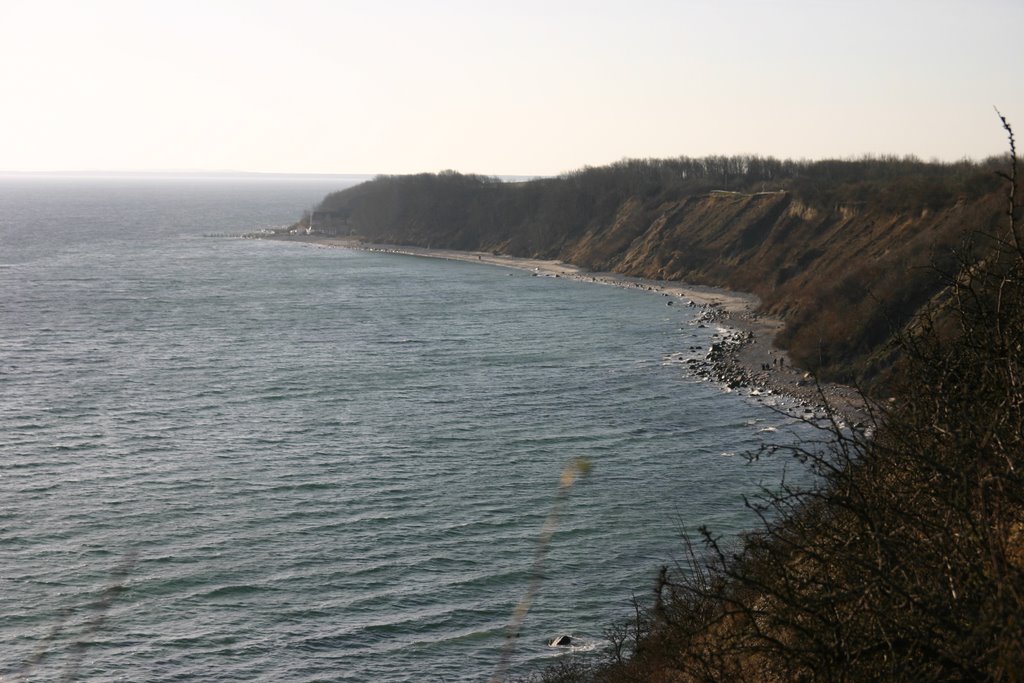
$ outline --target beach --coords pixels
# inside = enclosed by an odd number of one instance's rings
[[[830,414],[849,424],[865,424],[870,420],[862,395],[852,387],[831,383],[818,383],[809,372],[794,365],[785,351],[776,347],[772,341],[784,325],[782,320],[759,312],[760,301],[757,295],[708,286],[632,277],[610,272],[594,272],[560,261],[517,257],[486,252],[467,251],[372,243],[357,239],[314,235],[275,235],[258,235],[262,238],[306,243],[323,247],[344,248],[440,259],[481,263],[529,272],[538,277],[562,278],[639,290],[666,297],[668,305],[698,308],[696,324],[719,327],[719,341],[699,359],[681,354],[676,360],[687,365],[690,372],[705,379],[721,383],[724,389],[747,395],[757,402],[780,396],[792,399],[785,409],[795,416],[815,420],[829,419]]]

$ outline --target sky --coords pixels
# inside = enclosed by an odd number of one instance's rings
[[[445,170],[500,175],[550,175],[628,158],[756,154],[803,160],[889,154],[944,160],[979,159],[1006,151],[1006,139],[993,109],[996,105],[1024,135],[1024,5],[1020,0],[817,0],[620,0],[495,2],[448,0],[0,0],[0,171],[237,171],[303,173],[409,173]]]

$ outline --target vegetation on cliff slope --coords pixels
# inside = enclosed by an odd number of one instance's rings
[[[783,316],[787,324],[779,340],[800,366],[815,370],[822,379],[855,380],[854,367],[876,373],[885,363],[866,364],[901,326],[944,287],[933,266],[950,267],[952,248],[962,240],[966,226],[993,227],[1002,207],[992,161],[945,164],[891,157],[841,161],[798,162],[746,156],[623,161],[609,166],[520,183],[455,173],[385,176],[327,197],[318,208],[318,227],[379,242],[494,252],[565,260],[584,267],[646,277],[715,285],[758,294],[766,311]]]

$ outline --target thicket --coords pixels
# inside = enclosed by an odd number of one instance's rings
[[[317,210],[350,212],[363,229],[388,231],[417,217],[421,223],[443,231],[446,223],[465,225],[475,223],[484,228],[520,226],[525,221],[546,223],[555,232],[572,234],[575,228],[616,209],[626,198],[652,199],[696,194],[719,190],[747,193],[789,190],[809,205],[828,211],[838,205],[866,203],[889,210],[940,208],[961,200],[980,196],[994,189],[993,172],[1000,161],[995,157],[979,162],[965,160],[956,163],[926,162],[914,157],[873,156],[844,160],[783,160],[753,155],[660,159],[626,159],[603,167],[587,167],[555,177],[508,184],[492,177],[446,171],[436,174],[382,175],[362,185],[326,196]],[[542,237],[529,245],[540,250],[546,246]]]
[[[822,426],[822,440],[787,449],[820,475],[820,484],[806,490],[782,486],[750,504],[762,515],[763,529],[746,537],[737,551],[725,548],[705,529],[702,544],[689,544],[691,563],[661,573],[653,600],[628,623],[608,630],[610,647],[604,663],[569,658],[534,679],[548,682],[591,681],[1001,681],[1024,680],[1024,245],[1017,159],[1012,128],[1002,119],[1011,144],[1010,172],[1000,174],[1007,187],[1004,220],[998,230],[978,229],[954,254],[951,267],[940,271],[945,287],[894,340],[902,358],[893,400],[874,407],[874,436],[845,430],[835,418]]]

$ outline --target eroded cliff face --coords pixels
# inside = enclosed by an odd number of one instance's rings
[[[750,194],[719,192],[646,206],[635,199],[623,203],[612,222],[591,228],[582,238],[566,244],[558,255],[563,260],[596,269],[610,270],[630,275],[728,287],[757,294],[765,311],[783,317],[787,325],[777,342],[788,349],[802,366],[820,369],[825,376],[849,381],[855,378],[853,368],[879,360],[870,358],[914,313],[944,286],[944,276],[955,268],[954,252],[972,230],[996,226],[1000,217],[1000,198],[992,195],[973,202],[962,201],[946,209],[893,213],[863,205],[840,205],[829,211],[811,207],[787,192]]]
[[[629,275],[718,286],[758,294],[765,311],[782,317],[787,324],[777,340],[802,365],[829,379],[854,380],[854,368],[867,368],[888,337],[945,286],[942,273],[955,267],[954,250],[973,230],[993,229],[999,224],[1004,197],[992,191],[936,209],[916,206],[893,212],[867,201],[823,205],[808,202],[792,191],[746,193],[715,191],[675,196],[665,192],[641,196],[622,191],[585,195],[561,185],[554,190],[528,186],[505,189],[491,185],[452,198],[438,197],[436,182],[424,191],[399,190],[384,183],[380,189],[362,188],[346,206],[352,231],[371,240],[459,249],[482,250],[559,259],[591,269],[613,271]],[[374,191],[387,192],[387,200],[373,201]]]

